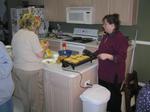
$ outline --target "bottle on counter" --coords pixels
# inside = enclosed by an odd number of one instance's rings
[[[67,50],[67,44],[68,43],[64,42],[62,44],[62,50]]]
[[[63,54],[66,55],[66,52],[67,46],[66,42],[63,42],[62,44]]]

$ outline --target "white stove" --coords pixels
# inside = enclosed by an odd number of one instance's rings
[[[71,38],[64,40],[68,42],[68,41],[71,42],[82,43],[86,43],[91,42],[98,39],[98,30],[97,29],[93,29],[79,28],[74,28],[73,33],[70,37]]]
[[[88,38],[97,39],[98,37],[98,30],[97,29],[93,29],[81,28],[74,28],[73,35],[73,37],[77,37]]]
[[[80,53],[82,53],[82,51],[86,48],[85,45],[85,44],[93,41],[98,39],[98,31],[97,29],[93,29],[79,28],[74,28],[74,30],[72,36],[68,39],[65,40],[61,43],[66,42],[67,44],[67,48],[71,50],[76,51]]]

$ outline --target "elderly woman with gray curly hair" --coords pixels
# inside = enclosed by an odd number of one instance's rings
[[[43,55],[44,49],[42,49],[42,48],[39,41],[38,36],[36,33],[37,30],[40,26],[40,17],[36,16],[31,13],[26,13],[19,19],[20,27],[21,29],[13,36],[12,43],[12,51],[14,64],[13,73],[13,77],[15,84],[15,90],[14,95],[22,101],[25,111],[26,112],[43,112],[44,108],[44,95],[43,76],[43,68],[41,62]],[[45,46],[45,50],[46,48],[48,46]]]

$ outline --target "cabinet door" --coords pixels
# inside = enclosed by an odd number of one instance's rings
[[[65,21],[65,14],[66,16],[65,11],[65,5],[63,0],[45,0],[44,3],[45,14],[46,18],[50,21],[61,21],[59,22],[64,21]]]
[[[70,89],[69,91],[70,82],[69,78],[65,77],[62,75],[58,74],[54,72],[49,71],[45,71],[44,85],[45,87],[45,94],[46,100],[45,98],[46,104],[46,112],[72,112],[69,110],[70,104]]]
[[[138,4],[138,0],[110,0],[110,14],[114,13],[118,13],[120,16],[121,24],[124,25],[132,25],[137,23],[137,12]]]
[[[91,6],[92,0],[63,0],[65,5],[66,5],[66,7],[79,6]]]
[[[98,24],[102,23],[102,19],[105,15],[109,13],[109,0],[92,0],[92,5],[95,9],[95,23]]]
[[[58,19],[56,19],[60,21],[58,22],[65,22],[66,20],[66,8],[65,1],[63,0],[58,0],[58,4],[56,8],[58,8]]]
[[[59,19],[58,10],[57,5],[58,7],[58,0],[44,0],[44,1],[45,15],[48,20],[51,21],[58,21]]]

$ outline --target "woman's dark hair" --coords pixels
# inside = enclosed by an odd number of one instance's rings
[[[104,18],[102,19],[103,23],[105,19],[109,24],[114,24],[115,26],[115,30],[119,30],[120,22],[119,18],[119,14],[111,14],[104,16]]]

